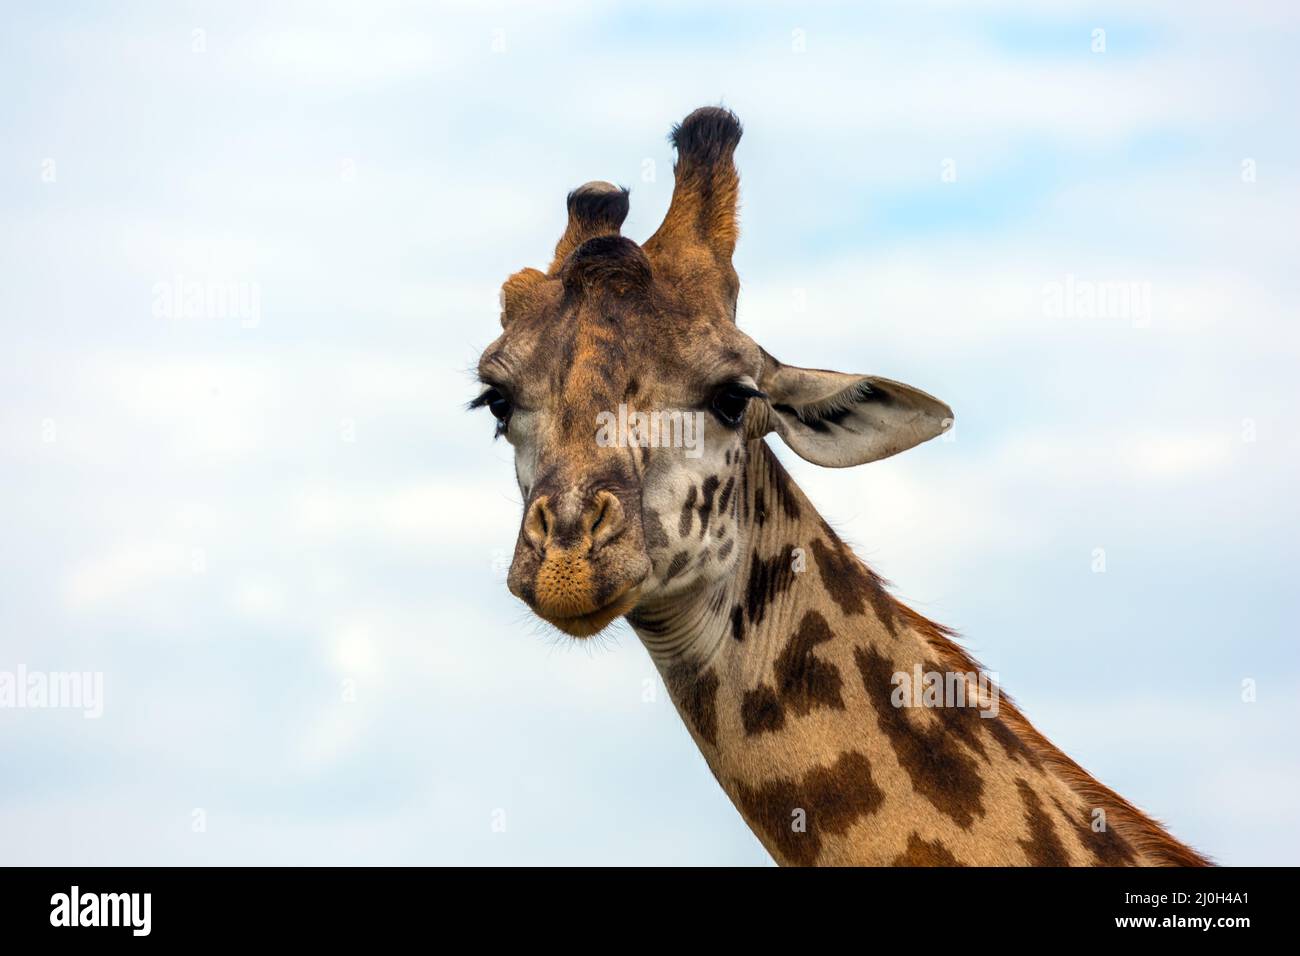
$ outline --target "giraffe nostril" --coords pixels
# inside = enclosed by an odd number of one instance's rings
[[[599,505],[595,519],[590,530],[594,538],[602,524],[605,520],[607,508],[603,499]]]
[[[540,497],[529,506],[524,520],[523,531],[524,536],[539,553],[544,552],[550,541],[554,522],[549,513],[549,503],[547,497]]]
[[[608,491],[601,491],[597,493],[589,512],[591,516],[589,528],[592,549],[594,550],[614,539],[622,530],[624,523],[623,507],[617,496]]]

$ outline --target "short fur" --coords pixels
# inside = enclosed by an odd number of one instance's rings
[[[658,667],[675,705],[711,770],[757,837],[779,863],[803,865],[1200,865],[1208,861],[1059,751],[995,688],[996,714],[949,702],[939,707],[901,706],[893,694],[898,676],[930,672],[975,695],[983,673],[950,632],[895,600],[882,580],[830,529],[766,444],[769,433],[815,464],[837,467],[861,464],[906,450],[947,430],[952,409],[919,389],[876,376],[802,368],[777,362],[734,324],[738,279],[730,261],[737,234],[738,179],[733,159],[742,128],[730,111],[712,107],[694,111],[671,134],[678,153],[672,202],[660,228],[641,246],[619,234],[629,195],[608,183],[586,184],[568,197],[569,221],[547,273],[525,268],[502,286],[502,333],[480,358],[481,404],[502,415],[498,429],[512,445],[524,512],[507,585],[541,617],[573,636],[588,636],[625,614]],[[701,428],[693,455],[674,445],[604,441],[597,426],[617,409],[685,414]]]

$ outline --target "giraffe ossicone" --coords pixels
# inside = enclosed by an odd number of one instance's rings
[[[1207,861],[1086,772],[1040,735],[945,629],[902,605],[820,516],[765,443],[770,434],[812,464],[846,468],[894,455],[942,434],[953,425],[952,409],[926,392],[884,377],[788,366],[767,353],[735,324],[739,281],[731,259],[737,239],[738,178],[733,158],[742,127],[728,110],[707,107],[691,113],[671,134],[677,154],[672,202],[659,229],[641,245],[619,234],[629,208],[628,190],[593,182],[568,194],[569,221],[546,271],[524,268],[502,286],[501,335],[484,351],[477,370],[484,389],[471,405],[489,408],[512,449],[525,511],[507,577],[509,589],[543,619],[575,637],[589,637],[625,615],[655,662],[678,711],[713,772],[759,840],[784,864],[1004,865],[1198,865]],[[629,409],[699,425],[691,443],[645,439],[639,426],[610,438],[610,425]],[[917,693],[897,693],[909,680]]]

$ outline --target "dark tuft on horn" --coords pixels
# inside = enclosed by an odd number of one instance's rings
[[[692,274],[698,283],[708,270],[724,300],[721,311],[733,314],[739,282],[731,261],[738,236],[739,179],[733,155],[743,133],[737,116],[722,107],[703,107],[692,112],[671,131],[670,138],[677,152],[672,200],[660,226],[642,247],[656,267]],[[709,266],[704,261],[706,256],[713,261]]]
[[[617,234],[630,209],[628,187],[617,187],[605,182],[592,182],[576,188],[567,195],[567,207],[571,219],[594,229],[607,228],[610,234]]]
[[[565,231],[556,245],[555,252],[548,274],[552,276],[557,275],[569,255],[584,242],[595,237],[617,235],[629,209],[629,190],[606,182],[596,181],[585,184],[570,192],[567,197],[568,221]]]
[[[703,107],[692,112],[681,123],[674,126],[670,134],[670,140],[678,153],[679,163],[712,165],[729,156],[741,139],[743,131],[740,121],[731,111],[721,107]]]
[[[620,236],[602,236],[585,241],[567,258],[559,273],[565,288],[568,292],[585,294],[594,291],[608,291],[618,295],[643,292],[649,287],[652,276],[650,262],[637,244],[631,240]]]

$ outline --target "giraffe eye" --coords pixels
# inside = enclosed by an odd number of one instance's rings
[[[477,408],[486,406],[497,421],[495,434],[499,436],[504,433],[508,425],[512,409],[512,405],[509,399],[496,387],[490,387],[471,402],[471,408]]]
[[[739,383],[730,383],[718,389],[712,400],[712,409],[722,422],[730,427],[735,427],[739,425],[749,401],[753,397],[764,395],[759,390]]]
[[[486,403],[492,415],[500,421],[505,421],[509,416],[511,406],[508,400],[503,396],[498,393]]]

